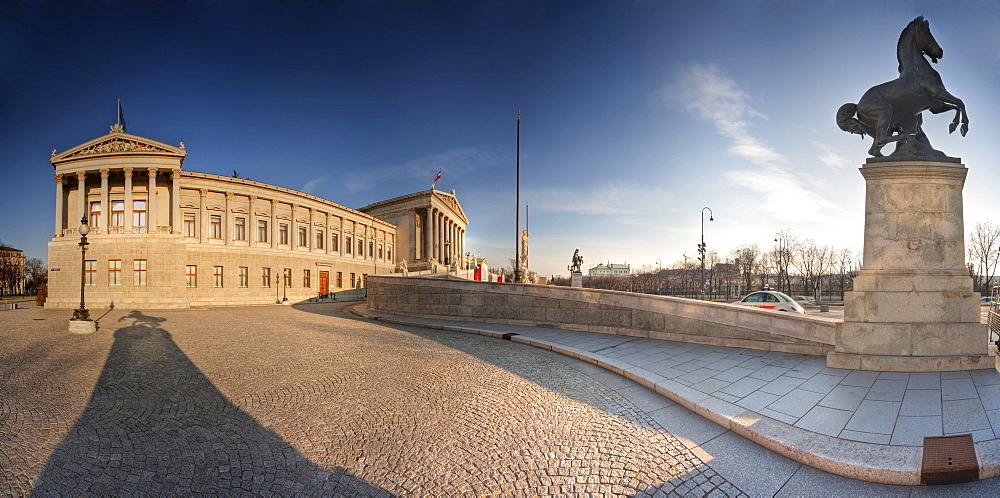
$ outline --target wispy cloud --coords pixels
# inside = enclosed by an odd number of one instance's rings
[[[371,189],[379,183],[394,179],[411,183],[415,180],[422,184],[430,185],[438,171],[442,171],[442,182],[452,177],[465,176],[477,170],[490,168],[500,164],[511,163],[515,153],[507,146],[485,144],[486,145],[456,147],[452,149],[408,160],[400,164],[383,167],[366,173],[356,174],[345,180],[345,186],[351,192],[358,192]]]
[[[828,218],[827,210],[841,210],[807,186],[783,166],[789,162],[785,156],[752,134],[756,119],[767,118],[753,107],[751,96],[716,65],[694,63],[679,73],[675,80],[660,90],[660,96],[667,102],[680,105],[688,112],[713,125],[720,136],[728,140],[730,153],[758,166],[753,168],[726,172],[725,176],[731,182],[760,194],[760,208],[779,220],[790,221],[797,219],[819,220]],[[831,151],[828,160],[836,161],[839,157]],[[796,206],[794,212],[786,206]]]
[[[328,175],[324,175],[313,179],[307,182],[300,190],[306,193],[313,194],[317,186],[322,183],[326,181],[329,177]]]
[[[832,146],[818,141],[812,141],[813,145],[817,147],[821,152],[819,159],[823,164],[833,169],[840,170],[846,170],[851,168],[851,164],[849,160],[836,152]]]
[[[529,192],[530,198],[538,200],[531,203],[531,209],[539,209],[544,211],[591,216],[598,215],[615,217],[617,223],[648,223],[650,210],[655,210],[655,206],[667,206],[674,199],[674,193],[665,189],[660,189],[638,184],[618,184],[605,186],[589,191],[562,189],[548,189]]]

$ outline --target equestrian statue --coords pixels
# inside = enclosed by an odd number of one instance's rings
[[[583,263],[583,257],[579,253],[579,249],[576,249],[572,258],[571,263],[567,268],[571,273],[577,273],[581,272],[581,268]]]
[[[964,102],[947,91],[939,74],[925,58],[925,53],[935,65],[944,52],[930,32],[928,21],[921,16],[915,19],[902,31],[897,46],[898,69],[901,74],[897,79],[872,87],[862,97],[857,104],[846,103],[837,111],[837,124],[842,130],[854,134],[867,135],[874,138],[874,142],[868,152],[871,156],[882,157],[881,148],[890,142],[897,142],[893,156],[940,158],[946,157],[943,152],[933,149],[922,129],[922,112],[926,110],[936,114],[955,110],[955,116],[949,127],[949,133],[954,132],[961,120],[961,136],[967,135],[969,122]]]

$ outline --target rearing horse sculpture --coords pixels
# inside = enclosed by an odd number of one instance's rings
[[[936,114],[953,110],[957,113],[949,127],[949,133],[954,132],[961,119],[961,135],[966,136],[969,122],[964,102],[947,91],[938,72],[933,68],[923,55],[928,55],[935,64],[944,53],[930,32],[929,24],[922,16],[915,19],[902,31],[897,47],[897,58],[899,62],[899,78],[873,87],[866,92],[857,104],[844,104],[837,112],[837,123],[842,130],[852,133],[873,136],[874,142],[868,153],[872,156],[882,157],[881,148],[889,142],[900,142],[897,146],[897,152],[901,145],[913,140],[926,146],[920,148],[935,155],[945,155],[932,149],[928,140],[922,129],[922,112],[926,110]]]

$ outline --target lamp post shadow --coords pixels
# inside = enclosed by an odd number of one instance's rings
[[[61,494],[218,494],[230,492],[261,494],[331,494],[349,493],[376,494],[381,491],[341,467],[321,468],[273,431],[259,424],[253,417],[228,400],[174,342],[164,326],[166,319],[133,311],[118,321],[125,322],[114,334],[114,342],[85,410],[50,456],[34,485],[32,495]]]

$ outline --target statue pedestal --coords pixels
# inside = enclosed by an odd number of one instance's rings
[[[75,334],[88,334],[96,332],[97,329],[95,320],[77,320],[69,319],[69,323],[68,332]]]
[[[572,272],[571,277],[571,287],[579,288],[583,288],[583,277],[582,272]]]
[[[980,321],[980,296],[972,290],[972,282],[965,264],[962,192],[967,171],[963,164],[933,161],[880,161],[867,164],[860,170],[866,181],[865,241],[863,266],[854,282],[854,290],[845,296],[845,318],[836,335],[835,348],[827,357],[828,367],[882,371],[947,371],[993,368],[987,349],[987,329]]]

